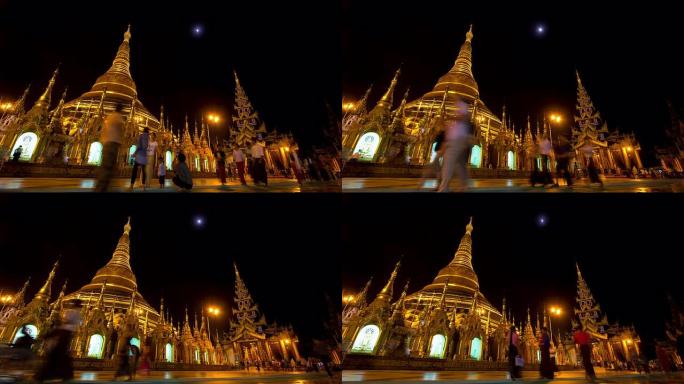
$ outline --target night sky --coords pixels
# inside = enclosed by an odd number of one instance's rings
[[[57,296],[65,278],[69,279],[67,294],[89,282],[99,268],[109,261],[120,237],[128,215],[132,215],[130,239],[131,266],[137,278],[139,290],[152,307],[158,308],[162,295],[175,321],[182,319],[187,304],[192,322],[194,310],[200,313],[202,305],[216,305],[224,310],[220,317],[211,319],[212,334],[217,326],[228,330],[228,311],[233,302],[234,284],[233,261],[237,262],[242,278],[268,321],[293,325],[304,351],[311,347],[311,338],[322,339],[326,333],[323,323],[329,316],[325,294],[329,296],[337,312],[341,309],[338,248],[329,246],[340,241],[339,226],[325,221],[318,213],[323,209],[331,215],[338,215],[339,198],[323,196],[259,198],[236,196],[230,199],[205,196],[201,199],[158,197],[130,199],[71,195],[0,196],[3,213],[0,219],[0,253],[2,260],[0,271],[0,288],[16,290],[32,275],[27,301],[31,299],[44,282],[56,258],[61,254],[60,266],[53,284],[53,298]],[[205,219],[202,228],[195,225],[197,217]]]
[[[402,266],[394,287],[396,300],[407,279],[411,279],[409,293],[417,291],[432,281],[439,271],[451,261],[463,235],[470,215],[474,216],[472,238],[474,271],[478,274],[481,291],[493,305],[500,308],[504,295],[517,321],[524,318],[528,304],[535,322],[535,312],[542,313],[543,305],[560,305],[564,310],[563,316],[553,319],[554,334],[558,329],[570,330],[570,314],[575,302],[576,279],[575,262],[579,265],[593,295],[612,322],[628,325],[634,324],[644,341],[654,338],[664,339],[664,322],[670,317],[665,295],[667,291],[680,300],[684,300],[684,287],[681,283],[683,263],[679,256],[681,227],[675,224],[684,212],[680,199],[671,195],[646,196],[616,195],[605,197],[589,196],[463,195],[458,199],[433,196],[427,200],[405,195],[359,197],[346,195],[344,205],[351,208],[343,210],[343,294],[358,293],[369,278],[375,276],[368,296],[371,301],[386,282],[397,260],[403,255]],[[539,226],[539,214],[546,217],[546,226]]]
[[[403,62],[402,73],[395,95],[395,108],[407,87],[411,87],[410,100],[416,99],[433,88],[438,79],[453,66],[469,24],[473,23],[473,69],[482,101],[500,117],[503,104],[512,115],[517,129],[523,128],[528,113],[533,120],[545,112],[556,111],[564,114],[567,125],[574,110],[576,95],[575,68],[579,70],[584,84],[610,129],[636,133],[642,145],[642,153],[647,164],[652,163],[652,146],[665,142],[664,127],[671,122],[665,101],[668,97],[678,104],[684,104],[684,75],[676,54],[684,37],[677,12],[667,3],[659,1],[620,6],[610,3],[580,1],[470,2],[425,1],[399,5],[395,2],[343,0],[342,35],[343,57],[343,98],[357,101],[372,82],[375,86],[370,98],[371,109],[387,88],[396,69]],[[544,34],[536,32],[543,25]]]
[[[325,102],[338,108],[340,99],[338,6],[331,2],[300,3],[267,1],[229,2],[204,1],[180,2],[144,1],[132,3],[92,2],[81,1],[32,3],[24,1],[0,0],[0,97],[17,98],[29,83],[33,84],[30,99],[31,104],[44,89],[56,65],[62,63],[59,77],[53,97],[58,98],[65,86],[69,86],[68,98],[72,99],[90,89],[97,77],[109,69],[128,22],[132,24],[131,55],[131,71],[138,88],[139,99],[157,117],[162,102],[176,129],[181,127],[185,113],[199,121],[200,113],[220,112],[225,121],[211,133],[227,136],[227,120],[233,104],[234,84],[232,71],[236,69],[249,98],[270,130],[292,131],[302,146],[321,145],[323,127],[328,123]],[[203,29],[199,38],[194,32],[195,25]]]

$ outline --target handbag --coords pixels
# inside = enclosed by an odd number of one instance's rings
[[[524,367],[524,360],[522,356],[516,356],[515,361],[515,365],[518,367]]]

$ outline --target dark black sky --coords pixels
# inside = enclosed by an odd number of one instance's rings
[[[684,287],[681,283],[683,263],[680,256],[681,226],[675,224],[684,211],[677,195],[636,196],[631,195],[593,196],[463,195],[458,199],[434,196],[424,200],[412,195],[359,196],[345,195],[344,199],[343,230],[343,291],[359,292],[370,276],[374,276],[370,294],[372,299],[386,282],[397,260],[403,255],[403,262],[395,287],[395,297],[399,294],[407,279],[411,280],[409,292],[414,292],[431,282],[439,270],[450,262],[464,233],[468,216],[473,215],[473,266],[479,278],[481,290],[491,303],[500,307],[504,295],[516,318],[522,319],[529,304],[533,316],[546,305],[559,304],[565,309],[563,317],[553,320],[553,327],[571,328],[569,314],[573,307],[576,287],[575,261],[579,264],[593,294],[607,314],[610,322],[618,321],[625,326],[634,323],[643,339],[664,338],[664,323],[669,313],[666,303],[666,290],[684,300]],[[542,213],[548,216],[548,226],[541,228],[536,225],[536,217]]]
[[[338,215],[339,198],[331,196],[257,198],[237,196],[230,199],[206,197],[190,200],[180,197],[134,199],[69,195],[0,196],[3,212],[0,222],[1,288],[17,290],[28,276],[33,276],[28,300],[44,282],[56,257],[61,254],[60,266],[53,287],[53,296],[57,295],[65,278],[69,279],[68,292],[72,292],[91,280],[97,270],[108,262],[121,235],[127,215],[131,215],[131,266],[137,278],[139,290],[151,305],[158,308],[161,295],[176,321],[182,319],[186,304],[191,314],[200,311],[202,305],[218,305],[226,311],[232,303],[234,288],[233,260],[237,263],[245,283],[269,322],[293,325],[305,349],[312,338],[322,338],[325,333],[323,323],[328,313],[325,295],[329,295],[334,305],[340,304],[339,257],[337,247],[331,245],[339,242],[339,225],[316,214],[323,209],[330,215]],[[220,318],[211,320],[212,331],[220,322],[223,329],[227,329],[228,316],[225,312]],[[206,224],[201,230],[194,227],[192,219],[198,215],[204,216]]]
[[[187,2],[142,1],[126,3],[71,1],[67,2],[32,2],[0,0],[0,96],[18,97],[29,82],[33,83],[32,102],[41,93],[57,63],[63,62],[54,98],[68,85],[71,99],[89,89],[97,77],[109,69],[128,22],[132,23],[131,70],[142,102],[157,116],[162,102],[176,127],[180,127],[186,112],[192,117],[208,111],[221,111],[226,119],[233,103],[234,85],[232,72],[235,68],[253,105],[265,120],[268,128],[285,132],[292,131],[304,146],[321,141],[321,129],[326,123],[325,101],[338,107],[340,91],[338,63],[340,54],[339,46],[338,5],[331,2],[281,2],[260,0],[239,2],[194,1]],[[205,29],[203,37],[196,40],[191,33],[191,26],[201,23]],[[215,133],[228,131],[225,121]]]
[[[618,128],[623,132],[635,132],[642,143],[643,155],[649,159],[653,145],[664,141],[663,127],[670,122],[665,99],[670,98],[681,103],[684,99],[684,78],[677,52],[684,38],[684,30],[680,26],[679,15],[670,3],[656,1],[617,5],[611,2],[565,1],[465,2],[427,1],[400,5],[394,2],[343,0],[342,35],[343,57],[343,97],[357,101],[371,83],[376,83],[370,100],[373,105],[386,89],[397,67],[403,62],[403,71],[395,96],[396,101],[410,85],[412,100],[432,89],[438,78],[451,69],[470,23],[474,23],[473,68],[482,100],[499,116],[505,102],[517,128],[522,127],[528,113],[533,119],[546,111],[561,111],[568,119],[574,110],[576,93],[575,68],[579,69],[584,84],[597,107],[612,129]],[[547,33],[542,39],[535,36],[534,27],[540,23],[546,26]]]

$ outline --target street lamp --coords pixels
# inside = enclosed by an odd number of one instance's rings
[[[355,105],[353,102],[346,102],[348,103],[343,103],[342,107],[344,111],[344,112],[348,112],[354,109]]]
[[[207,310],[208,314],[214,316],[219,316],[221,312],[220,308],[212,306],[210,306]],[[211,317],[207,316],[207,330],[209,337],[211,337],[210,326],[210,318]]]
[[[550,313],[551,315],[560,316],[562,312],[562,310],[561,308],[556,306],[552,306],[551,308],[550,306]],[[551,334],[551,339],[553,336],[551,321],[551,316],[549,316],[549,330]]]
[[[209,113],[211,114],[208,114],[207,118],[210,123],[218,124],[222,119],[220,115],[213,113]],[[210,126],[208,123],[207,131],[208,139],[210,146],[211,146],[210,130]]]

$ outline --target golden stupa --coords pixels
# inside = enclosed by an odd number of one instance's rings
[[[100,76],[90,90],[75,99],[68,102],[64,105],[64,115],[74,119],[79,119],[85,114],[97,114],[101,102],[105,114],[114,110],[117,104],[122,104],[124,116],[130,116],[131,109],[134,105],[134,116],[140,129],[149,128],[153,131],[160,129],[160,121],[148,111],[138,98],[137,88],[130,71],[130,45],[131,33],[129,25],[111,66],[107,72]]]

